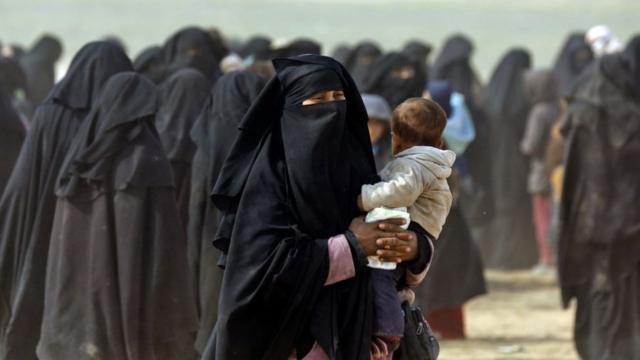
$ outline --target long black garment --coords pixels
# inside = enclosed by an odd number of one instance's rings
[[[238,127],[243,117],[264,86],[265,80],[254,73],[246,71],[237,71],[222,76],[217,82],[212,91],[206,106],[193,127],[191,137],[197,147],[193,162],[191,177],[191,196],[189,204],[188,241],[188,257],[190,270],[194,280],[199,322],[199,328],[195,348],[202,354],[215,324],[218,311],[218,299],[222,278],[222,271],[217,265],[221,252],[212,245],[220,218],[220,212],[214,207],[209,195],[218,177],[224,161],[238,134]]]
[[[366,93],[376,94],[384,97],[392,109],[410,97],[420,97],[427,83],[426,70],[424,64],[419,64],[407,55],[395,52],[391,52],[376,59],[371,66],[371,72],[364,81],[362,91]]]
[[[27,97],[33,106],[39,105],[47,96],[53,87],[55,80],[55,65],[62,53],[62,46],[59,40],[50,35],[45,35],[37,41],[33,48],[20,58],[20,62],[27,76],[28,86]]]
[[[558,95],[563,96],[569,95],[575,82],[582,72],[592,63],[594,56],[590,46],[585,42],[585,33],[573,33],[568,36],[555,61],[553,70],[556,81],[558,85]]]
[[[196,147],[190,136],[191,130],[205,103],[210,89],[208,80],[198,71],[187,68],[177,72],[170,77],[160,86],[159,97],[160,105],[156,118],[156,126],[167,156],[171,163],[177,199],[183,226],[185,230],[188,222],[189,204],[191,193],[191,166]]]
[[[10,92],[14,86],[11,80],[11,70],[10,62],[4,59],[0,58],[0,156],[0,195],[3,192],[8,181],[13,168],[17,159],[25,136],[26,130],[19,116],[14,107],[10,96]]]
[[[485,261],[488,267],[508,269],[532,267],[537,261],[537,248],[532,221],[531,201],[527,190],[528,166],[527,157],[521,153],[519,145],[524,133],[528,113],[530,107],[525,95],[524,82],[524,72],[531,66],[529,53],[521,49],[514,49],[507,52],[494,71],[488,88],[485,107],[490,120],[491,156],[490,164],[494,189],[495,216],[493,220],[490,236],[481,239],[481,249],[486,256]]]
[[[434,257],[427,275],[424,280],[415,290],[417,302],[426,313],[437,310],[454,308],[462,305],[471,299],[487,292],[480,253],[473,239],[466,221],[458,207],[454,206],[451,210],[439,238],[435,243]]]
[[[193,338],[196,329],[195,306],[189,284],[186,260],[186,241],[181,229],[170,165],[154,126],[154,115],[157,107],[156,88],[152,82],[131,71],[112,76],[105,85],[103,93],[87,116],[64,162],[56,187],[57,202],[50,243],[45,292],[45,302],[40,341],[36,350],[40,360],[78,359],[161,360],[189,359],[194,357]]]
[[[490,166],[486,166],[491,162],[490,143],[490,126],[486,115],[479,104],[482,86],[471,62],[474,46],[470,39],[463,35],[454,35],[447,39],[433,67],[433,77],[437,80],[446,80],[450,82],[453,90],[464,95],[466,104],[470,112],[473,121],[476,134],[474,139],[469,145],[464,154],[471,180],[470,187],[464,186],[460,187],[460,200],[461,208],[470,225],[480,237],[484,238],[487,227],[494,214],[493,191]]]
[[[221,291],[218,320],[210,344],[208,359],[286,359],[296,348],[298,357],[305,355],[316,340],[332,359],[369,359],[372,330],[372,301],[370,271],[357,261],[357,273],[354,278],[325,287],[329,266],[327,238],[346,232],[352,218],[359,214],[355,202],[362,184],[375,180],[376,175],[367,126],[367,114],[357,89],[344,68],[333,59],[320,56],[303,56],[273,61],[278,74],[264,89],[241,123],[240,134],[227,158],[213,192],[214,203],[223,210],[223,216],[236,215],[231,227],[223,220],[219,234],[231,230],[229,239],[217,238],[216,245],[228,255]],[[325,90],[344,90],[346,100],[302,107],[303,100]]]
[[[638,206],[640,199],[640,79],[640,36],[635,36],[623,54],[605,56],[587,69],[577,81],[569,99],[569,107],[563,125],[567,148],[561,214],[559,246],[559,275],[563,304],[567,307],[572,298],[577,300],[577,309],[574,333],[576,347],[581,358],[587,360],[640,359],[640,210]]]
[[[144,75],[156,83],[159,83],[164,75],[163,48],[160,46],[154,45],[144,49],[134,58],[133,64],[135,71]]]
[[[110,76],[118,72],[131,70],[131,62],[119,48],[104,42],[95,42],[84,46],[75,56],[65,78],[55,86],[48,99],[37,110],[15,168],[0,203],[0,358],[25,360],[36,359],[35,350],[38,340],[44,302],[44,285],[50,237],[55,207],[54,185],[64,158],[83,118],[97,98],[104,84]]]

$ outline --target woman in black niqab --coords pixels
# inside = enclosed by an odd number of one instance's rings
[[[585,33],[573,33],[568,36],[555,61],[554,68],[554,73],[558,86],[558,95],[565,96],[569,94],[576,80],[583,71],[593,62],[594,56],[590,46],[585,42]]]
[[[177,199],[183,226],[185,232],[188,220],[189,199],[191,194],[191,165],[196,148],[190,136],[191,130],[196,119],[201,112],[209,93],[209,82],[199,71],[187,68],[177,72],[167,79],[159,88],[159,97],[160,105],[156,118],[156,127],[166,154],[171,163]]]
[[[402,52],[403,53],[411,58],[417,64],[424,66],[427,77],[427,81],[428,83],[429,71],[429,67],[428,59],[433,49],[431,45],[426,43],[419,40],[411,40],[404,45]]]
[[[163,47],[164,52],[165,74],[164,79],[181,69],[187,67],[193,68],[199,71],[213,84],[215,80],[220,74],[219,64],[227,52],[223,44],[217,42],[204,30],[197,27],[188,27],[177,32],[167,40]]]
[[[354,48],[350,57],[350,58],[344,66],[347,68],[358,88],[362,89],[362,87],[370,73],[373,62],[382,55],[382,51],[378,44],[372,41],[366,40],[357,44]]]
[[[162,47],[154,45],[146,48],[137,55],[133,62],[133,66],[135,71],[145,76],[157,84],[162,80],[163,72],[163,51]]]
[[[55,65],[62,53],[62,46],[59,40],[55,37],[51,35],[43,35],[36,43],[25,55],[20,58],[20,62],[27,76],[28,86],[27,97],[33,106],[39,105],[47,96],[54,85],[55,81]]]
[[[15,85],[12,80],[12,60],[0,58],[0,155],[0,195],[3,192],[19,154],[26,132],[25,126],[15,108],[12,101],[11,94]]]
[[[209,198],[212,187],[216,182],[224,162],[239,132],[238,127],[242,118],[265,85],[265,79],[249,71],[236,71],[222,76],[213,88],[207,104],[192,129],[191,136],[197,148],[193,161],[191,177],[191,197],[189,207],[188,240],[188,252],[189,266],[194,279],[199,321],[199,328],[196,340],[196,351],[203,352],[217,318],[219,293],[222,280],[222,271],[217,265],[221,252],[212,246],[221,216]]]
[[[379,95],[385,98],[389,105],[394,108],[407,99],[413,97],[420,97],[427,83],[426,71],[424,65],[418,64],[408,56],[404,54],[395,52],[391,52],[376,59],[371,66],[371,71],[364,83],[362,88],[363,92],[375,94]]]
[[[624,52],[605,56],[596,61],[578,78],[568,99],[568,110],[563,120],[563,133],[566,140],[565,171],[560,216],[560,233],[558,245],[558,266],[562,300],[566,308],[575,297],[577,305],[574,330],[574,341],[578,353],[582,359],[640,359],[640,310],[639,304],[640,284],[640,212],[637,205],[640,200],[640,124],[640,36],[635,36],[628,44]]]
[[[537,249],[531,217],[530,199],[527,189],[528,163],[527,158],[519,151],[519,144],[524,134],[528,112],[530,108],[524,89],[524,72],[531,67],[531,59],[529,53],[522,49],[511,49],[502,59],[494,71],[488,87],[485,108],[490,120],[491,158],[490,164],[494,189],[495,214],[490,235],[481,240],[481,248],[487,256],[486,262],[488,267],[507,269],[532,267],[537,261]]]
[[[56,85],[43,104],[38,107],[13,172],[0,203],[0,308],[0,358],[36,360],[35,350],[39,334],[33,330],[40,328],[44,303],[44,285],[51,231],[55,207],[54,185],[63,161],[83,119],[99,95],[107,79],[118,72],[133,70],[129,59],[117,46],[104,42],[94,42],[86,45],[75,55],[65,78]]]
[[[333,59],[320,56],[303,56],[294,58],[274,60],[277,76],[269,82],[240,124],[240,134],[229,154],[213,191],[214,204],[223,210],[224,217],[235,216],[231,225],[223,221],[219,232],[230,234],[228,239],[217,238],[216,244],[226,255],[226,264],[219,305],[218,322],[209,343],[205,359],[286,359],[296,350],[298,359],[307,354],[316,341],[331,359],[368,359],[371,341],[372,309],[369,271],[359,266],[354,278],[325,287],[329,266],[327,238],[346,232],[352,218],[359,214],[355,204],[362,184],[374,180],[376,174],[367,127],[367,115],[356,87],[343,67]],[[302,106],[304,100],[328,90],[342,90],[346,100]]]
[[[156,88],[152,82],[132,71],[114,75],[105,85],[104,91],[87,116],[64,162],[56,187],[56,212],[51,232],[45,294],[45,306],[37,354],[40,360],[74,359],[83,360],[95,359],[168,360],[194,358],[193,335],[195,331],[195,308],[189,283],[186,261],[186,241],[181,230],[170,165],[154,126],[154,115],[157,107]]]

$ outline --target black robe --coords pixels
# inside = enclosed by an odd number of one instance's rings
[[[160,87],[159,101],[160,105],[156,118],[156,126],[166,154],[171,163],[178,205],[185,233],[188,222],[189,202],[191,194],[191,165],[196,148],[190,136],[191,130],[196,119],[201,112],[209,93],[209,82],[199,71],[187,68],[177,72],[167,79]]]
[[[527,51],[520,49],[513,49],[506,54],[495,69],[488,87],[485,108],[490,119],[491,161],[487,165],[491,168],[495,211],[490,234],[481,240],[481,249],[488,267],[506,269],[516,269],[529,268],[537,263],[537,248],[532,220],[531,200],[527,188],[527,182],[529,166],[527,157],[521,153],[519,144],[523,137],[530,106],[525,96],[524,83],[524,73],[530,66],[530,57]]]
[[[65,78],[54,88],[49,97],[37,110],[18,160],[0,204],[0,299],[3,309],[0,313],[0,359],[36,359],[35,350],[40,335],[34,329],[40,328],[44,303],[44,285],[50,236],[55,206],[54,185],[64,158],[83,118],[110,76],[121,71],[131,70],[131,63],[123,52],[113,45],[103,42],[95,42],[84,46],[74,58]]]
[[[57,202],[50,243],[45,292],[45,307],[37,353],[40,360],[76,359],[169,360],[194,358],[193,337],[196,325],[195,308],[189,283],[186,259],[186,242],[181,230],[170,165],[153,124],[157,101],[155,84],[131,71],[111,76],[102,94],[86,118],[64,162],[56,187]]]
[[[9,179],[11,173],[19,154],[26,132],[25,127],[19,115],[13,105],[9,92],[12,86],[9,85],[10,74],[6,74],[5,63],[3,59],[0,59],[0,155],[0,194],[2,194]]]
[[[640,201],[640,141],[640,37],[636,36],[622,54],[606,56],[587,69],[577,81],[569,99],[569,108],[563,123],[563,130],[566,140],[565,173],[560,218],[559,257],[559,276],[563,303],[566,307],[573,298],[578,302],[574,334],[576,347],[582,359],[621,359],[640,360],[640,209],[637,205]]]
[[[213,205],[209,197],[211,190],[217,179],[225,159],[238,134],[238,126],[242,118],[265,84],[264,78],[247,71],[239,71],[224,75],[216,83],[206,106],[193,127],[191,137],[197,147],[193,161],[191,177],[191,195],[189,205],[188,244],[188,257],[190,270],[194,280],[199,322],[199,328],[196,340],[196,349],[202,354],[217,318],[219,289],[222,281],[222,271],[217,265],[221,252],[212,245],[220,218],[220,213]]]
[[[375,42],[366,40],[359,43],[355,46],[349,58],[344,65],[353,77],[355,83],[359,89],[361,89],[370,73],[373,62],[382,55],[382,50]]]
[[[205,359],[285,359],[296,349],[298,357],[305,355],[316,340],[331,359],[369,359],[372,330],[372,301],[370,273],[362,261],[356,262],[357,273],[354,278],[329,286],[324,286],[329,267],[327,238],[346,232],[352,218],[359,213],[355,204],[362,184],[375,180],[375,169],[367,127],[367,114],[356,87],[342,66],[333,59],[320,56],[303,56],[273,61],[279,74],[265,88],[240,125],[240,134],[227,158],[213,192],[214,203],[223,210],[223,219],[215,244],[227,255],[219,306],[219,316]],[[303,106],[302,101],[321,91],[341,89],[345,92],[346,101]]]

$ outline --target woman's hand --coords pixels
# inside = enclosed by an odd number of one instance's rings
[[[378,245],[378,240],[390,240],[394,239],[400,242],[403,238],[395,238],[396,234],[401,234],[405,238],[407,236],[394,230],[400,229],[404,232],[400,226],[404,224],[405,220],[403,219],[390,219],[382,221],[370,223],[365,223],[364,218],[362,217],[358,217],[353,219],[349,228],[356,237],[365,255],[369,256],[373,256],[377,255],[378,250],[383,248],[384,244]],[[414,239],[416,235],[412,233]],[[396,261],[395,259],[390,261]]]
[[[413,231],[409,231],[402,228],[396,223],[390,223],[389,220],[385,220],[385,222],[379,223],[378,227],[386,233],[393,235],[385,238],[379,238],[376,242],[378,249],[375,255],[379,256],[382,261],[397,262],[399,263],[414,260],[418,255],[418,245],[417,236]]]

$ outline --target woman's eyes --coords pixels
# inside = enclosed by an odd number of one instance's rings
[[[329,102],[342,101],[346,100],[346,98],[343,91],[328,91],[321,93],[317,94],[303,101],[302,104],[303,106],[312,105]]]

